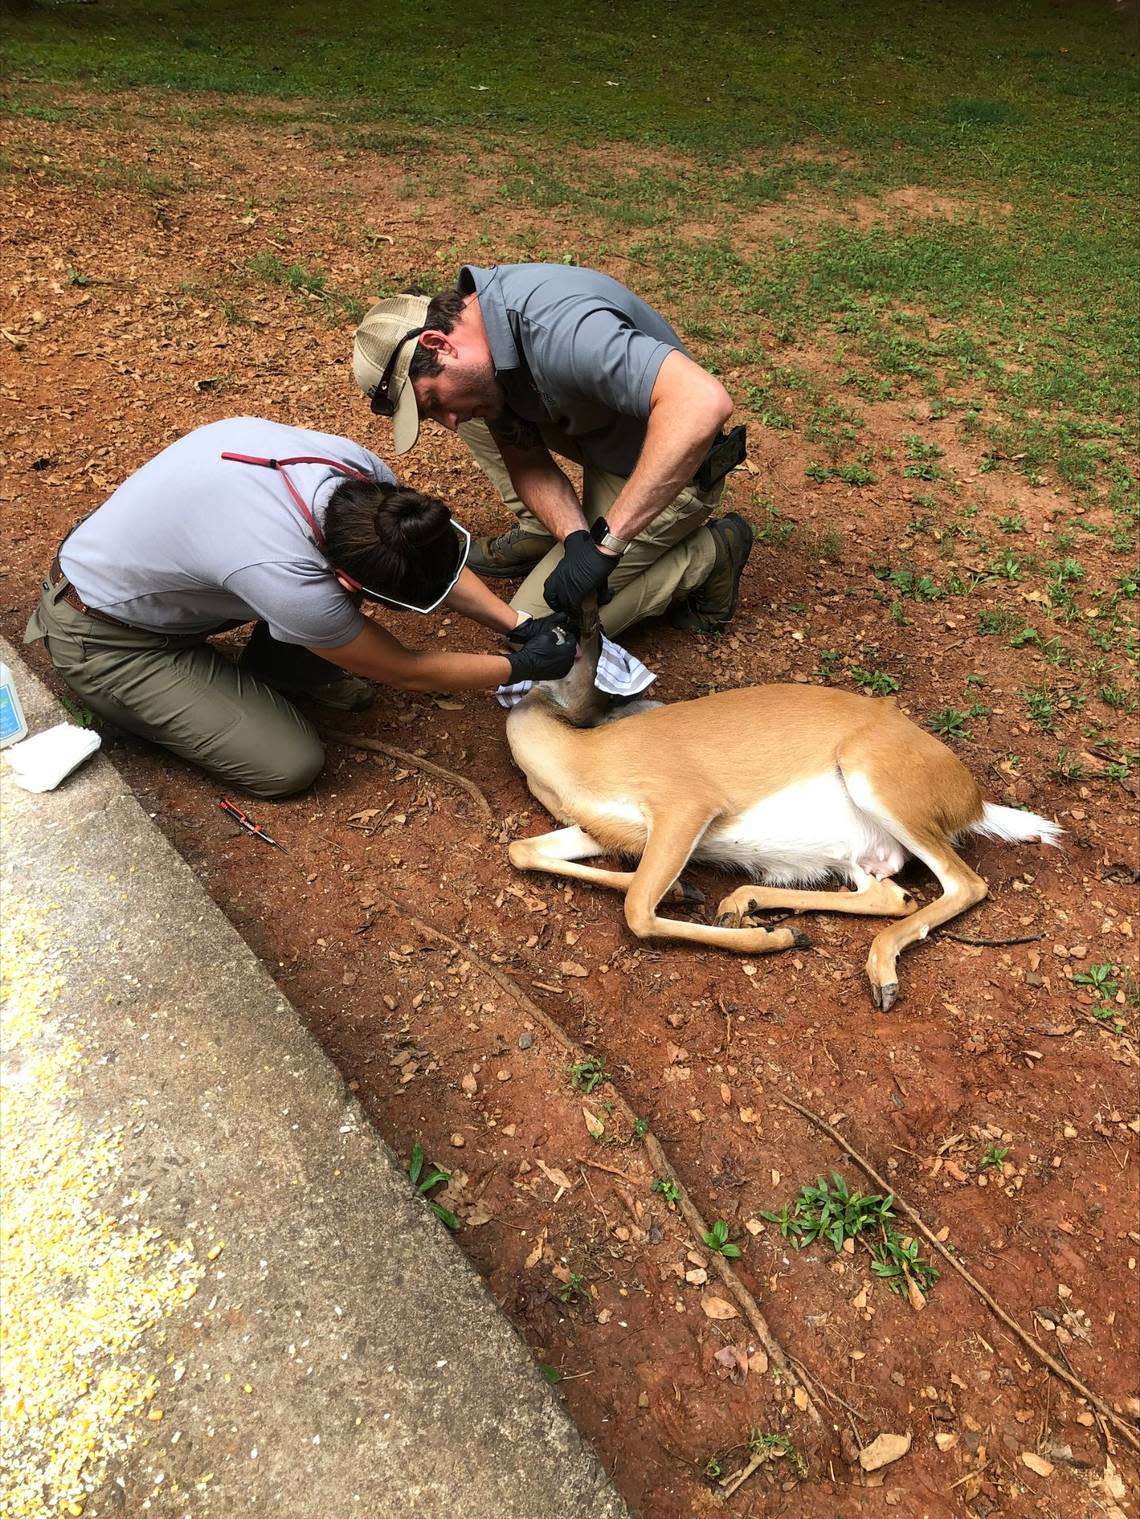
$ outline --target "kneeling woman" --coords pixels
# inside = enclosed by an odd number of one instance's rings
[[[400,487],[383,461],[347,439],[251,418],[233,418],[197,428],[148,462],[67,536],[54,562],[24,640],[44,639],[51,659],[73,690],[100,716],[205,768],[224,781],[262,797],[285,796],[310,784],[325,758],[317,732],[287,698],[294,695],[353,710],[368,705],[371,681],[412,690],[477,690],[523,679],[558,678],[569,671],[575,647],[545,620],[529,625],[465,568],[469,536],[437,499]],[[511,653],[478,655],[409,648],[360,611],[360,600],[425,613],[444,606],[522,645]],[[213,634],[254,621],[247,650],[236,664],[205,641]]]

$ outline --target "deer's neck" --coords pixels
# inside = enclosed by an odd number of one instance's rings
[[[576,728],[562,716],[554,702],[541,689],[535,689],[509,712],[506,727],[507,739],[515,764],[525,773],[530,791],[554,816],[567,816],[571,809],[565,804],[579,789],[577,777],[595,730]]]

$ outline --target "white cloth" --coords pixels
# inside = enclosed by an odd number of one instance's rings
[[[603,632],[601,636],[601,648],[595,680],[595,687],[607,695],[619,697],[634,697],[646,690],[658,677],[625,648],[609,640]],[[528,680],[499,687],[496,692],[496,698],[502,707],[509,708],[518,704],[535,683]]]
[[[97,732],[64,722],[12,746],[3,752],[3,759],[12,770],[14,779],[23,789],[33,792],[41,792],[53,789],[68,775],[100,747],[101,740]]]

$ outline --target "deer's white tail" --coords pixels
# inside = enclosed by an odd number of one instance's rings
[[[1059,825],[1039,815],[1006,806],[985,802],[982,818],[968,828],[967,832],[980,834],[1006,842],[1038,842],[1057,847],[1064,832]]]

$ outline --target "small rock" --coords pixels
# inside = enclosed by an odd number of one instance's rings
[[[450,1140],[451,1145],[456,1148],[461,1148],[465,1146],[465,1138],[461,1133],[457,1132],[451,1135]]]
[[[898,1460],[910,1450],[912,1438],[909,1432],[904,1435],[889,1433],[881,1434],[860,1452],[859,1463],[865,1472],[874,1472]]]
[[[534,1043],[534,1034],[528,1031],[524,1031],[519,1035],[517,1043],[520,1050],[526,1050],[532,1047]]]

